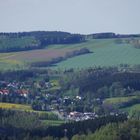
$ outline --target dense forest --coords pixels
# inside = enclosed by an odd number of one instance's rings
[[[0,52],[10,52],[23,51],[37,49],[42,49],[52,44],[71,44],[84,42],[88,39],[102,39],[107,38],[105,39],[112,38],[135,38],[140,37],[140,35],[138,34],[127,35],[123,35],[112,33],[99,33],[86,35],[76,34],[72,34],[67,32],[53,31],[35,31],[31,32],[27,32],[11,33],[0,33]]]
[[[140,34],[131,34],[125,35],[121,34],[117,34],[110,32],[106,32],[108,33],[97,33],[88,35],[89,38],[98,39],[111,38],[133,38],[140,37]]]
[[[36,139],[40,140],[44,138],[44,139],[48,139],[49,138],[48,136],[58,139],[60,139],[66,136],[66,137],[71,139],[73,135],[78,134],[87,134],[90,132],[94,132],[101,127],[109,123],[117,122],[116,123],[125,121],[127,119],[125,115],[113,116],[108,116],[100,118],[93,120],[89,120],[81,122],[75,122],[63,124],[59,126],[54,126],[46,127],[40,122],[40,118],[42,119],[46,117],[47,116],[40,116],[35,113],[25,112],[14,111],[10,111],[0,110],[1,117],[0,126],[0,138],[4,140],[10,140],[15,139],[15,140],[19,139],[23,140],[24,139]]]
[[[51,32],[39,31],[35,31],[37,32],[30,32],[12,33],[0,33],[0,52],[10,52],[23,51],[35,49],[41,49],[46,47],[51,44],[66,44],[79,43],[85,41],[85,39],[83,35],[77,34],[72,34],[65,32],[59,32],[55,31]]]
[[[77,135],[73,136],[72,140],[139,140],[140,138],[140,121],[134,120],[130,120],[128,121],[127,121],[123,123],[112,123],[102,127],[102,128],[98,130],[94,133],[90,133],[87,135]]]

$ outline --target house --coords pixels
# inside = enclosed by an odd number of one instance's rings
[[[18,89],[18,84],[13,82],[14,83],[10,83],[6,86],[10,88]]]
[[[81,100],[83,98],[80,96],[76,96],[76,100],[77,99]]]
[[[27,97],[28,93],[29,94],[28,90],[23,89],[19,90],[16,92],[22,96]]]
[[[4,90],[0,90],[0,94],[3,95],[8,95],[9,94],[9,90],[5,89]]]
[[[90,119],[94,119],[98,117],[98,115],[96,114],[91,112],[87,112],[83,113],[74,111],[75,112],[70,112],[67,118],[70,120],[77,121],[81,121]]]

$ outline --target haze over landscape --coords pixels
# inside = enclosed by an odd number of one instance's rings
[[[50,31],[65,31],[75,33],[82,33],[86,34],[100,32],[111,32],[127,34],[133,33],[140,33],[140,27],[139,29],[140,21],[139,10],[140,0],[76,0],[19,0],[0,0],[0,32],[10,32],[33,31],[41,30]]]
[[[0,0],[0,140],[140,140],[140,27],[140,15],[140,0]]]

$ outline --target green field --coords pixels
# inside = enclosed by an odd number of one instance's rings
[[[83,43],[84,47],[88,48],[94,53],[79,56],[69,59],[58,64],[55,68],[61,68],[65,69],[70,68],[84,68],[92,66],[117,66],[121,64],[125,64],[134,65],[140,64],[140,49],[137,49],[127,44],[116,44],[114,40],[115,39],[111,39],[105,40],[105,39],[103,40],[92,40],[84,44]],[[82,43],[81,46],[82,48]]]
[[[0,53],[0,70],[5,69],[23,69],[28,68],[28,67],[31,62],[46,61],[50,60],[57,57],[64,56],[67,52],[78,49],[84,48],[88,48],[89,50],[93,52],[93,53],[82,55],[71,58],[68,59],[59,63],[55,66],[50,68],[56,69],[81,68],[85,68],[93,66],[117,66],[121,64],[125,64],[134,65],[140,64],[140,49],[135,49],[132,45],[126,44],[120,44],[116,43],[115,39],[94,39],[90,40],[86,42],[77,44],[65,45],[51,45],[44,49],[27,51],[20,52],[4,53]]]
[[[134,119],[138,119],[139,121],[140,117],[139,118],[140,114],[140,104],[136,104],[129,107],[123,108],[122,107],[121,111],[126,112],[128,113],[129,117],[130,118]]]
[[[134,105],[133,105],[129,107],[124,108],[121,110],[128,112],[128,113],[134,110],[135,111],[140,111],[140,104],[136,104]]]
[[[108,98],[104,100],[104,103],[107,104],[115,104],[131,101],[129,100],[136,99],[138,97],[136,96],[130,96],[126,97],[120,97]]]
[[[65,122],[62,120],[45,120],[41,121],[44,122],[42,123],[48,126],[57,126],[63,124]]]

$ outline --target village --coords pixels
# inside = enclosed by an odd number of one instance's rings
[[[12,82],[0,81],[0,100],[3,102],[7,102],[23,104],[30,104],[34,110],[39,110],[52,112],[56,114],[61,119],[67,121],[81,121],[85,120],[98,118],[100,115],[93,111],[81,111],[80,109],[76,108],[71,110],[70,108],[75,104],[75,107],[78,106],[78,102],[80,105],[83,101],[83,97],[81,96],[76,96],[72,98],[68,97],[70,96],[58,97],[60,96],[53,94],[52,96],[49,92],[41,93],[41,91],[36,94],[35,93],[31,93],[31,90],[32,84],[23,82]],[[55,84],[50,82],[47,82],[43,84],[43,86],[38,83],[34,83],[34,86],[40,88],[42,87],[44,89],[49,89],[55,86]],[[95,103],[102,104],[103,101],[99,98],[97,98]],[[114,112],[110,112],[110,115],[117,115],[118,113]],[[18,102],[17,100],[18,98]]]

